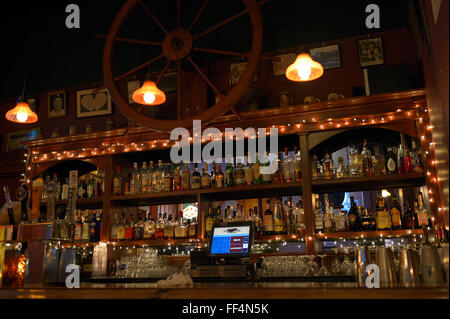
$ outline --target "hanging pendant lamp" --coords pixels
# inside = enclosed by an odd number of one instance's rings
[[[132,98],[134,102],[141,104],[146,105],[160,105],[166,101],[166,96],[163,91],[157,88],[155,82],[151,81],[145,81],[142,86],[142,87],[133,92]]]
[[[323,75],[324,71],[322,65],[311,58],[309,54],[305,53],[300,53],[297,57],[294,63],[289,66],[286,70],[285,74],[287,78],[292,81],[298,82],[302,82],[311,81],[319,78]]]
[[[13,122],[25,124],[34,123],[38,121],[38,117],[37,114],[32,111],[27,103],[21,102],[19,101],[15,107],[7,112],[6,115],[6,119]]]

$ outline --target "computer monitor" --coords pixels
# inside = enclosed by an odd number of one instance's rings
[[[238,222],[234,223],[229,223],[225,225],[215,225],[212,230],[209,245],[208,254],[213,257],[234,258],[248,257],[250,255],[253,242],[253,228],[251,222]]]

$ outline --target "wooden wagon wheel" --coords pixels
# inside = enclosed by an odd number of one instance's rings
[[[205,0],[189,27],[183,29],[180,25],[180,0],[177,0],[177,28],[170,31],[161,23],[151,9],[141,0],[127,0],[115,18],[106,38],[103,57],[103,71],[105,83],[114,102],[120,110],[130,121],[156,131],[167,132],[176,127],[190,128],[194,119],[207,123],[231,109],[241,119],[234,106],[245,93],[252,82],[260,58],[262,47],[262,20],[258,2],[254,0],[242,0],[245,6],[244,10],[197,34],[191,34],[191,30],[197,22],[208,4],[208,0]],[[128,104],[119,92],[117,82],[126,77],[146,67],[150,64],[163,58],[167,58],[167,63],[159,74],[156,83],[160,81],[172,63],[176,63],[178,74],[177,97],[177,113],[181,114],[182,97],[181,84],[181,60],[187,60],[219,98],[217,103],[203,112],[190,117],[176,120],[154,118],[141,113],[142,109],[138,110]],[[244,72],[239,81],[225,94],[221,94],[215,85],[193,60],[189,54],[194,51],[248,58],[247,64]],[[252,28],[252,44],[250,53],[243,53],[197,47],[194,41],[229,23],[245,14],[249,14]],[[162,54],[153,58],[121,75],[115,76],[113,70],[113,54],[116,41],[135,43],[162,47]],[[163,42],[158,42],[118,37],[118,32],[130,13],[137,5],[141,6],[158,26],[165,35]]]

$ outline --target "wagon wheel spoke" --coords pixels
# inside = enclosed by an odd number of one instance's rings
[[[177,118],[178,120],[181,119],[182,109],[182,86],[181,79],[182,81],[181,74],[181,62],[179,61],[177,61]]]
[[[226,19],[212,27],[200,33],[193,36],[193,39],[197,39],[211,32],[240,17],[248,12],[248,9],[246,9],[242,11],[231,17]]]
[[[163,77],[164,75],[167,71],[171,63],[171,60],[168,60],[166,64],[162,70],[159,74],[157,80],[156,78],[155,84],[157,85]]]
[[[162,54],[160,55],[155,57],[149,60],[144,63],[139,65],[127,72],[121,75],[114,78],[114,79],[116,82],[138,71],[144,68],[150,64],[160,59],[165,55]]]
[[[158,19],[154,14],[142,1],[143,0],[138,0],[139,3],[148,14],[153,20],[161,29],[165,34],[168,34],[168,32],[166,28],[162,25]]]
[[[205,9],[208,3],[208,0],[205,0],[202,5],[194,19],[191,24],[188,28],[188,29],[186,30],[190,32],[191,30],[197,22]]]
[[[115,41],[126,42],[131,43],[148,45],[157,46],[161,46],[162,44],[161,42],[157,42],[139,39],[128,38],[118,37],[114,37]],[[99,34],[95,34],[95,37],[99,38],[103,38],[105,39],[108,37],[105,35]]]
[[[197,47],[193,47],[193,50],[196,51],[212,53],[219,54],[234,56],[243,57],[249,58],[251,56],[247,53],[243,53],[230,51],[214,49],[202,48]]]

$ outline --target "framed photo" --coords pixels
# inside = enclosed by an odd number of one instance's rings
[[[55,92],[52,92],[48,94],[48,117],[51,118],[55,118],[62,117],[66,116],[67,113],[66,108],[66,95],[65,91],[59,91]]]
[[[334,45],[326,46],[322,47],[314,48],[310,50],[310,54],[312,59],[318,62],[322,65],[324,69],[338,68],[341,67],[340,50],[339,45],[338,44]]]
[[[159,80],[158,87],[159,89],[166,93],[171,92],[173,92],[177,90],[177,70],[175,69],[169,69],[164,75],[160,81]],[[156,79],[158,77],[159,73],[159,71],[157,74],[152,77],[152,78]]]
[[[77,91],[77,118],[80,118],[96,116],[112,114],[112,107],[111,98],[106,88],[96,92],[92,89]]]
[[[30,129],[13,132],[7,134],[7,138],[6,151],[25,149],[26,147],[23,143],[24,141],[28,141],[40,138],[42,137],[41,130],[40,128],[33,128],[35,129]]]
[[[294,62],[296,58],[296,54],[294,53],[291,53],[287,54],[278,55],[275,57],[279,58],[279,61],[273,60],[272,59],[273,75],[276,76],[284,75],[287,67]]]
[[[37,114],[38,114],[37,109],[37,99],[35,98],[30,98],[26,100],[26,101],[30,107],[31,110]]]
[[[245,70],[247,63],[248,62],[242,62],[238,63],[232,63],[230,66],[230,82],[231,86],[233,86],[239,81]]]
[[[368,39],[358,40],[358,49],[359,63],[361,67],[365,67],[379,65],[384,64],[382,41],[381,37],[376,38],[372,38]]]
[[[140,88],[140,84],[139,80],[133,80],[135,81],[130,81],[127,83],[128,95],[128,99],[130,104],[133,103],[137,103],[133,101],[132,96],[135,90],[139,89]]]

